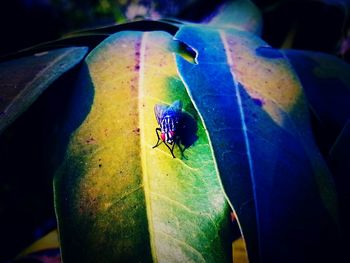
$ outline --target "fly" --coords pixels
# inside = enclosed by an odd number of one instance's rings
[[[182,105],[181,101],[177,100],[170,105],[170,106],[162,104],[156,104],[154,108],[155,115],[158,123],[159,127],[155,129],[157,136],[158,140],[156,144],[153,148],[155,148],[163,142],[167,147],[170,151],[174,159],[175,157],[173,151],[176,143],[183,155],[183,151],[181,148],[179,143],[180,139],[179,135],[177,132],[181,121],[182,109]]]

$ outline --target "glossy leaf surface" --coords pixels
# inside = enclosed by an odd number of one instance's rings
[[[220,185],[211,150],[203,125],[181,81],[178,76],[173,52],[184,53],[179,43],[173,40],[170,34],[163,32],[139,32],[125,31],[113,35],[98,46],[86,59],[86,71],[82,73],[83,83],[91,83],[79,88],[84,93],[93,93],[93,99],[82,123],[72,135],[63,165],[55,179],[55,195],[62,249],[63,260],[69,262],[153,261],[158,262],[224,262],[230,259],[231,242],[228,237],[230,233],[230,212]],[[175,147],[175,160],[163,143],[155,149],[151,148],[158,140],[154,129],[158,126],[154,113],[154,106],[159,103],[169,105],[176,100],[181,100],[183,107],[183,143],[188,146],[184,153],[187,158],[182,158],[179,150]],[[73,122],[82,110],[73,100],[70,114]]]
[[[247,246],[250,262],[293,262],[314,259],[320,249],[331,250],[330,254],[324,253],[323,258],[332,257],[337,249],[337,244],[326,248],[325,241],[330,238],[337,240],[337,213],[335,193],[330,175],[313,142],[309,125],[309,119],[300,84],[281,53],[268,47],[264,42],[250,34],[233,30],[222,30],[206,29],[194,26],[183,26],[174,37],[197,50],[197,64],[192,64],[177,56],[177,63],[179,72],[208,132],[213,150],[218,170],[226,193],[237,215]],[[293,248],[297,243],[298,249]]]
[[[39,53],[33,55],[0,63],[0,89],[1,93],[0,100],[0,133],[34,102],[43,91],[59,77],[82,60],[88,51],[86,47],[71,47],[67,48],[57,49]]]

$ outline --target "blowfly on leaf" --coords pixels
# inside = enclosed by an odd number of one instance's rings
[[[174,159],[175,158],[174,151],[175,144],[178,146],[183,157],[183,151],[180,146],[180,139],[177,133],[181,120],[182,112],[182,105],[181,101],[177,100],[170,105],[170,106],[162,104],[156,104],[154,108],[155,115],[158,123],[159,127],[155,129],[157,136],[158,140],[156,144],[153,148],[155,148],[163,142],[167,147],[170,151]],[[159,134],[160,131],[160,136]]]

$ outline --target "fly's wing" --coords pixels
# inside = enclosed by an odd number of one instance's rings
[[[168,108],[168,111],[181,112],[182,108],[182,102],[179,100],[174,101]]]
[[[160,126],[161,122],[161,121],[168,107],[165,105],[160,104],[156,104],[154,107],[154,111],[157,121]]]
[[[162,120],[164,116],[169,115],[173,117],[174,118],[178,119],[180,115],[180,113],[182,109],[182,104],[180,100],[177,100],[174,102],[169,106],[162,104],[156,104],[154,108],[155,115],[158,123],[160,126]]]
[[[165,111],[164,115],[168,115],[172,117],[176,122],[178,122],[181,116],[182,106],[182,102],[180,100],[176,100],[169,106],[167,108],[166,113]]]

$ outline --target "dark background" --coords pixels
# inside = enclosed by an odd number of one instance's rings
[[[1,36],[0,47],[0,56],[12,52],[43,42],[56,39],[69,32],[85,28],[89,28],[121,22],[130,17],[127,13],[127,8],[132,2],[136,2],[151,9],[152,3],[156,3],[153,12],[163,17],[174,17],[191,21],[200,21],[225,0],[208,1],[192,0],[178,1],[172,0],[164,1],[139,0],[135,1],[127,0],[85,0],[15,0],[13,1],[3,1],[0,5],[0,32]],[[341,47],[349,35],[349,21],[347,17],[350,1],[344,0],[254,0],[255,3],[263,13],[264,23],[263,39],[275,47],[281,47],[287,36],[294,32],[295,37],[291,47],[301,49],[307,49],[321,51],[344,56],[346,52]],[[152,11],[148,15],[152,16]],[[122,3],[117,5],[118,1]]]
[[[57,98],[57,108],[62,94],[57,83],[50,89],[50,93],[46,93],[13,125],[0,138],[0,206],[0,262],[9,260],[34,241],[56,227],[52,196],[52,177],[49,163],[40,163],[44,158],[43,154],[51,149],[45,149],[47,144],[41,132],[44,124],[37,117],[45,106],[45,96]],[[17,0],[13,1],[3,1],[0,5],[0,57],[40,43],[57,39],[69,32],[85,28],[89,28],[121,22],[131,17],[126,13],[131,1],[101,0]],[[349,20],[347,16],[349,9],[349,1],[311,0],[274,0],[256,0],[255,2],[262,12],[264,24],[262,38],[271,45],[277,48],[284,47],[320,51],[333,54],[349,62],[350,58],[349,48],[350,44]],[[135,1],[141,5],[151,8],[152,3],[156,3],[154,10],[146,15],[151,17],[159,15],[163,17],[171,17],[198,22],[202,20],[224,1],[149,1]],[[26,131],[25,127],[34,127],[27,136],[16,136],[16,133]],[[51,122],[57,122],[59,117],[52,115]],[[34,175],[26,171],[38,171]],[[26,156],[35,156],[30,158]]]

